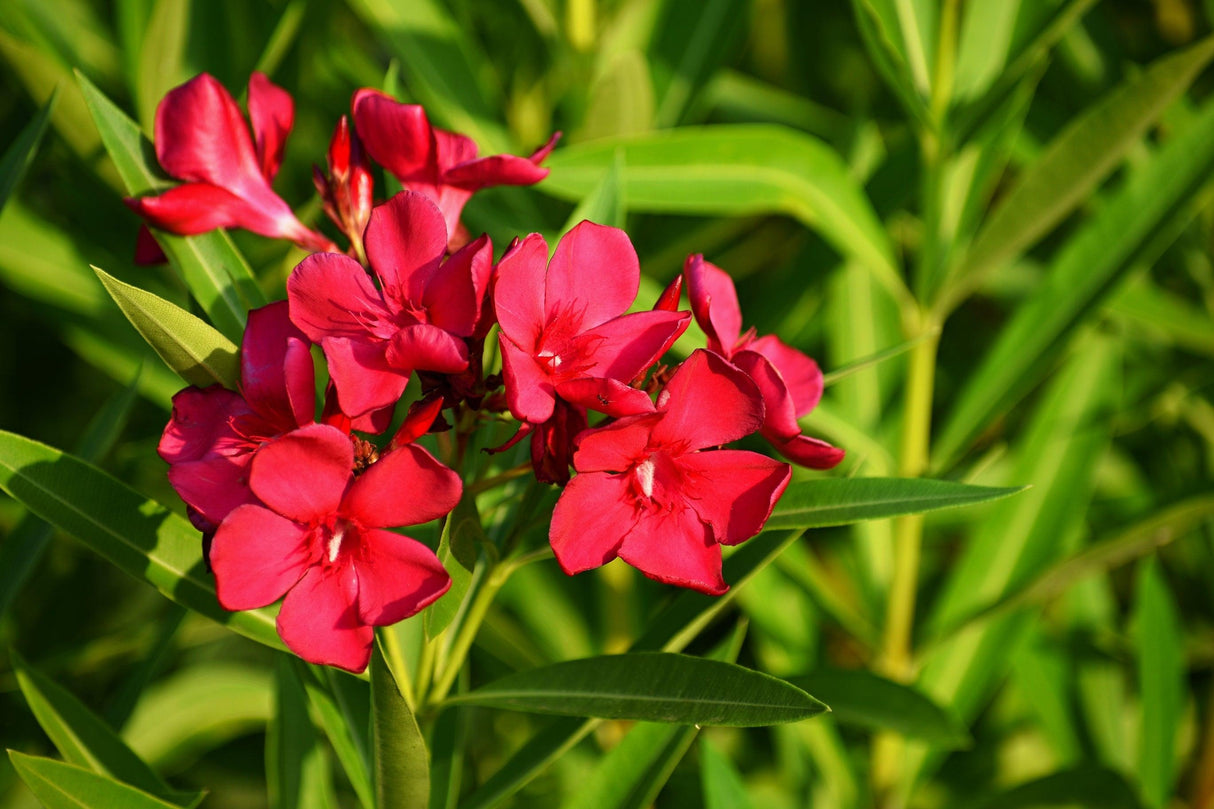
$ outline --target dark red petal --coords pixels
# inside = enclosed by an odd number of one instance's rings
[[[249,469],[254,453],[250,451],[236,455],[214,455],[197,460],[178,463],[170,467],[168,474],[169,481],[182,500],[210,522],[216,524],[220,523],[235,509],[246,504],[260,502],[249,487]]]
[[[684,495],[689,505],[696,510],[702,520],[712,525],[716,541],[728,545],[737,544],[757,534],[768,518],[791,478],[791,466],[754,452],[733,450],[721,450],[691,453],[680,457],[674,462],[685,475]]]
[[[292,97],[282,88],[274,84],[262,72],[254,72],[250,78],[248,88],[248,106],[257,156],[263,174],[268,182],[273,180],[281,164],[286,140],[293,126],[294,110]]]
[[[696,351],[680,366],[658,398],[657,405],[664,417],[653,429],[653,439],[666,446],[680,447],[687,451],[729,443],[758,430],[763,422],[763,405],[759,390],[747,375],[718,355],[702,349]]]
[[[547,421],[552,415],[555,404],[555,391],[551,380],[531,355],[519,349],[508,337],[503,335],[499,345],[503,366],[503,375],[507,402],[512,414],[519,420],[537,424]]]
[[[278,633],[289,648],[308,662],[336,666],[355,673],[365,671],[370,655],[374,630],[360,619],[357,606],[359,587],[357,573],[352,565],[344,564],[329,568],[314,566],[288,593],[277,618]]]
[[[652,401],[647,393],[629,386],[615,379],[583,377],[558,383],[555,389],[558,396],[566,401],[616,418],[650,412],[654,410]]]
[[[425,195],[411,191],[402,191],[383,204],[373,209],[364,237],[368,260],[383,286],[385,297],[403,306],[420,306],[426,289],[446,252],[448,233],[442,214],[433,202]]]
[[[265,182],[244,119],[231,95],[214,77],[204,73],[170,91],[159,104],[155,115],[154,140],[159,162],[171,176],[181,180],[208,183],[238,194],[252,186],[264,186]]]
[[[484,235],[462,248],[444,262],[431,278],[421,299],[430,322],[457,336],[470,338],[477,330],[492,268],[493,248],[488,236]]]
[[[395,403],[387,406],[353,418],[350,427],[354,430],[378,435],[386,430],[391,424],[394,417]]]
[[[389,445],[389,449],[395,449],[406,444],[412,443],[428,432],[441,413],[444,405],[444,400],[441,394],[435,393],[424,399],[416,401],[410,405],[407,415]]]
[[[159,455],[166,463],[173,464],[196,460],[215,453],[228,454],[234,449],[239,437],[232,429],[232,420],[252,414],[247,402],[238,394],[214,384],[204,389],[191,386],[178,392],[172,399],[172,416],[165,428],[157,449]]]
[[[265,606],[279,599],[299,580],[316,560],[316,555],[309,541],[308,529],[259,505],[244,505],[234,511],[222,522],[212,541],[209,560],[216,579],[216,592],[220,604],[227,610],[246,610]]]
[[[622,473],[645,459],[652,427],[661,418],[661,414],[650,414],[618,420],[605,426],[586,431],[577,437],[577,449],[573,459],[575,469],[580,472],[609,471]]]
[[[368,154],[378,163],[404,183],[417,179],[432,182],[436,181],[437,158],[431,126],[422,106],[403,104],[376,90],[362,89],[355,94],[352,105],[356,130]]]
[[[566,233],[556,247],[544,282],[546,319],[550,321],[559,315],[573,319],[580,331],[590,329],[624,313],[634,301],[639,287],[640,269],[636,253],[625,231],[584,221]]]
[[[478,151],[475,141],[464,135],[446,130],[435,128],[433,132],[436,150],[436,162],[438,170],[437,181],[444,185],[448,183],[445,175],[450,168],[476,159]]]
[[[287,301],[281,301],[250,311],[241,349],[241,384],[245,397],[260,414],[283,425],[284,431],[313,422],[315,405],[314,371],[309,342],[305,336],[290,320]]]
[[[546,159],[562,136],[562,131],[557,131],[552,134],[547,142],[535,150],[528,158],[532,162],[538,165]]]
[[[764,421],[761,428],[765,435],[774,435],[786,440],[800,433],[800,427],[797,420],[794,402],[779,371],[762,355],[746,349],[735,354],[732,362],[748,375],[757,386],[763,399],[764,411]]]
[[[342,513],[363,526],[378,528],[421,524],[444,516],[454,508],[463,491],[460,477],[416,444],[407,444],[389,452],[357,478],[342,503]]]
[[[125,199],[126,204],[154,227],[179,235],[195,235],[223,227],[245,227],[256,232],[276,229],[275,221],[245,200],[216,185],[198,182],[175,187],[159,195]]]
[[[501,185],[530,185],[538,182],[548,176],[549,170],[539,166],[530,159],[511,155],[497,155],[469,161],[448,169],[443,174],[443,182],[467,190],[474,191],[489,187]]]
[[[331,376],[336,386],[341,410],[349,417],[357,419],[365,414],[393,406],[401,397],[408,383],[409,372],[392,367],[386,359],[387,341],[367,341],[343,338],[327,338],[322,343]]]
[[[741,332],[742,318],[734,284],[729,275],[714,265],[703,260],[702,255],[696,254],[688,257],[684,266],[684,276],[686,280],[689,299],[696,321],[708,338],[708,347],[729,358],[735,348]]]
[[[544,301],[545,270],[548,260],[548,246],[541,235],[534,233],[510,247],[497,266],[493,287],[493,302],[497,320],[503,333],[518,345],[530,351],[534,348],[547,319]]]
[[[353,472],[354,454],[350,438],[330,425],[314,424],[296,430],[264,445],[255,456],[249,481],[254,492],[269,508],[286,517],[305,523],[312,522],[336,513]]]
[[[320,343],[325,337],[342,337],[366,340],[389,339],[396,329],[391,313],[373,282],[357,261],[332,252],[307,256],[292,272],[287,281],[287,290],[291,320],[314,342]]]
[[[587,352],[594,359],[588,374],[612,378],[626,382],[633,379],[653,365],[669,348],[685,330],[690,321],[688,312],[642,311],[612,319],[594,328],[577,338],[577,343],[588,346]]]
[[[765,357],[780,374],[793,400],[796,416],[801,416],[811,411],[819,403],[823,390],[823,375],[817,363],[805,354],[787,345],[772,334],[753,341],[746,348]]]
[[[618,550],[618,556],[653,580],[692,589],[711,595],[721,595],[729,589],[722,576],[722,560],[720,546],[692,508],[688,507],[667,512],[661,511],[643,514]]]
[[[146,224],[140,226],[137,234],[134,260],[137,265],[146,266],[162,264],[167,262],[168,258]]]
[[[652,308],[656,311],[666,311],[673,312],[678,310],[682,293],[683,283],[683,275],[680,274],[675,277],[659,296]]]
[[[845,450],[833,446],[823,440],[803,435],[798,435],[788,439],[767,436],[779,453],[794,463],[809,468],[824,470],[833,468],[841,462],[845,456]]]
[[[600,566],[614,559],[621,544],[637,520],[637,513],[632,503],[627,480],[624,476],[591,472],[575,476],[561,493],[554,510],[550,527],[550,542],[560,567],[570,575]]]
[[[402,371],[423,370],[446,374],[454,374],[466,370],[469,362],[467,344],[461,339],[450,334],[439,327],[425,323],[402,327],[388,343],[385,356],[391,366]]]
[[[415,614],[445,593],[452,583],[450,577],[432,550],[414,539],[381,529],[368,529],[361,532],[362,550],[354,563],[358,576],[359,589],[358,604],[360,620],[374,626],[390,625]]]

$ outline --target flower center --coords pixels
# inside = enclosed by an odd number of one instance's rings
[[[345,524],[339,524],[333,532],[329,539],[327,544],[328,554],[328,561],[333,564],[338,556],[341,547],[341,543],[345,533]]]
[[[643,494],[649,498],[653,498],[653,491],[655,468],[654,464],[651,458],[646,460],[635,468],[635,473],[637,481]]]

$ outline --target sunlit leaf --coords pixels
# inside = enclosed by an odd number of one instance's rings
[[[337,805],[327,755],[309,715],[307,695],[290,658],[280,655],[275,668],[275,708],[266,733],[266,762],[267,784],[272,809],[331,809]]]
[[[370,671],[371,675],[374,761],[376,805],[377,809],[421,809],[429,804],[429,766],[427,749],[413,713],[400,691],[393,674],[376,644],[373,649]]]
[[[1179,617],[1174,598],[1155,558],[1150,558],[1138,570],[1134,615],[1137,657],[1142,706],[1142,721],[1137,770],[1146,804],[1153,809],[1161,809],[1169,805],[1178,771],[1177,738],[1185,697],[1186,672]]]
[[[108,777],[77,766],[49,759],[31,756],[10,750],[9,757],[17,773],[46,809],[156,809],[176,809],[176,805],[165,801]]]

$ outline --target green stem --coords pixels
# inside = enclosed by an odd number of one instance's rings
[[[458,677],[476,635],[495,597],[514,569],[514,564],[507,563],[493,568],[485,568],[485,573],[478,579],[474,579],[472,586],[474,593],[466,611],[457,616],[455,623],[458,628],[439,675],[427,698],[428,704],[437,704],[445,698]]]
[[[415,695],[412,689],[399,639],[389,627],[382,627],[376,633],[384,653],[385,659],[402,694],[411,709],[417,706]]]

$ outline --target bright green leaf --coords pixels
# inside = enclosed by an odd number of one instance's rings
[[[625,224],[627,205],[622,184],[623,164],[623,151],[618,151],[604,173],[600,182],[580,201],[562,229],[562,235],[584,220],[612,227],[623,228]]]
[[[1146,804],[1153,809],[1161,809],[1169,805],[1178,771],[1177,739],[1186,693],[1186,668],[1182,642],[1180,618],[1172,595],[1156,559],[1152,557],[1139,567],[1134,612],[1135,636],[1142,707],[1142,720],[1137,772]]]
[[[151,129],[157,105],[169,90],[189,78],[184,63],[184,59],[192,5],[191,0],[154,0],[154,5],[143,33],[136,76],[136,101],[139,117],[145,129]]]
[[[120,782],[77,766],[45,758],[30,756],[10,750],[9,757],[17,773],[46,809],[177,809],[174,805]]]
[[[358,798],[363,809],[375,809],[373,788],[369,771],[369,749],[365,737],[368,721],[367,710],[359,711],[357,717],[346,699],[349,695],[344,686],[351,684],[364,690],[368,684],[330,669],[311,668],[301,660],[295,659],[293,663],[322,727]]]
[[[643,809],[652,805],[659,792],[696,737],[698,727],[642,722],[632,727],[620,742],[601,758],[594,770],[571,792],[563,805],[564,809],[575,809],[592,806],[596,809]]]
[[[390,669],[376,643],[373,647],[371,669],[373,739],[376,805],[377,809],[427,809],[429,798],[429,766],[427,749],[413,713],[402,694]]]
[[[743,779],[728,757],[719,752],[705,737],[701,737],[699,745],[701,785],[705,800],[703,809],[753,809],[753,805],[749,798]]]
[[[331,809],[337,805],[327,755],[309,715],[307,695],[290,657],[280,655],[275,666],[276,699],[274,712],[266,731],[266,766],[268,790],[272,809]]]

